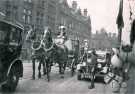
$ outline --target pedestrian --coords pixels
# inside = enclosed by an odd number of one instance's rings
[[[111,63],[111,53],[107,52],[106,54],[106,58],[107,66],[110,67]]]
[[[91,59],[91,64],[89,68],[91,68],[90,71],[91,69],[90,73],[92,74],[91,81],[90,87],[89,85],[88,87],[89,89],[93,89],[95,87],[94,83],[95,73],[96,69],[95,71],[96,67],[97,61],[97,55],[95,49],[92,50]]]

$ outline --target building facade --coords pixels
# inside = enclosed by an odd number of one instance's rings
[[[65,25],[67,28],[67,34],[69,37],[70,38],[74,39],[78,39],[82,42],[85,38],[86,39],[90,40],[91,34],[91,21],[90,16],[87,15],[87,9],[84,9],[83,13],[80,8],[77,8],[77,2],[75,1],[72,2],[72,6],[69,6],[67,2],[67,0],[0,0],[0,11],[6,14],[8,20],[17,21],[21,23],[24,26],[25,30],[24,39],[27,34],[27,30],[29,29],[29,26],[32,26],[36,32],[36,35],[38,39],[40,39],[42,34],[43,34],[44,28],[44,26],[48,26],[52,29],[54,37],[56,37],[56,33],[57,34],[59,29],[57,28],[61,25]],[[28,42],[24,41],[24,45],[23,49],[24,53],[31,53],[30,46],[31,44]],[[26,49],[29,48],[28,50]],[[23,55],[26,56],[28,55]]]
[[[100,32],[98,31],[97,30],[96,34],[92,34],[91,40],[91,44],[90,48],[101,49],[103,50],[113,48],[114,47],[118,47],[118,43],[117,36],[115,33],[107,33],[107,30],[106,32],[103,28]]]
[[[58,30],[59,25],[65,25],[67,28],[67,34],[69,38],[74,39],[79,39],[81,43],[83,43],[81,42],[85,39],[88,39],[90,42],[91,34],[91,21],[90,17],[87,13],[87,9],[84,9],[83,13],[80,8],[79,9],[76,1],[74,1],[72,2],[72,6],[69,6],[67,2],[67,0],[59,0],[57,10],[56,25],[56,33]]]

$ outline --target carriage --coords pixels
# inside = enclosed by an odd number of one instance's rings
[[[40,73],[41,65],[42,62],[43,66],[43,70],[47,76],[47,80],[50,81],[50,75],[49,75],[51,71],[51,66],[57,63],[59,66],[59,72],[62,78],[63,78],[63,75],[66,68],[67,67],[71,69],[71,75],[73,75],[75,71],[77,62],[78,62],[79,54],[79,40],[77,40],[67,39],[64,44],[61,44],[61,39],[53,39],[52,34],[51,28],[49,27],[44,27],[43,35],[42,35],[40,40],[36,41],[30,41],[32,42],[32,46],[31,44],[33,50],[34,54],[33,53],[34,58],[32,58],[33,70],[33,74],[32,78],[35,79],[35,59],[36,59],[40,60],[38,68],[38,76],[40,79],[41,75],[41,71]],[[31,37],[35,34],[31,34],[34,33],[32,27],[28,32],[27,37],[26,35],[26,40],[32,40]],[[39,59],[38,56],[41,56]],[[37,52],[37,56],[36,54]]]
[[[22,46],[22,34],[24,29],[22,25],[16,22],[6,21],[8,20],[6,20],[1,17],[0,20],[0,85],[2,89],[2,90],[7,91],[15,91],[16,88],[18,84],[19,80],[19,78],[23,76],[23,65],[21,60],[20,57]]]
[[[71,76],[73,76],[76,69],[77,64],[79,63],[80,49],[79,50],[80,46],[79,48],[80,43],[79,45],[79,40],[71,39],[72,47],[72,49],[73,50],[69,51],[68,56],[68,61],[67,65],[71,70]]]

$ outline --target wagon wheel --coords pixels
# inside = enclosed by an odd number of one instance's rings
[[[17,73],[16,74],[16,70],[15,67],[12,67],[8,77],[7,79],[7,83],[3,85],[2,86],[2,90],[4,91],[8,91],[12,92],[15,91],[15,90],[17,86],[19,81],[19,77]]]

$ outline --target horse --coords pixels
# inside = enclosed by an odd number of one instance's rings
[[[135,36],[135,19],[133,19],[130,25],[131,27],[132,28],[128,28],[131,30],[127,31],[126,37],[125,35],[124,38],[127,40],[122,40],[122,42],[119,48],[113,50],[113,52],[116,54],[112,56],[111,61],[111,66],[110,70],[108,74],[105,78],[106,78],[106,81],[105,82],[109,83],[113,83],[113,85],[116,85],[112,88],[114,89],[113,92],[119,92],[120,88],[124,82],[125,83],[129,80],[130,76],[129,78],[129,72],[131,68],[131,64],[134,64],[134,61],[130,61],[134,59],[131,59],[135,57],[132,55],[134,46]],[[124,32],[122,35],[123,36]]]
[[[41,78],[41,70],[40,72],[41,68],[41,65],[43,65],[43,72],[44,76],[46,73],[45,62],[44,57],[45,59],[45,52],[43,48],[44,47],[37,47],[40,45],[40,41],[37,41],[36,38],[36,33],[37,32],[33,31],[32,27],[30,27],[30,31],[29,29],[27,36],[26,34],[26,41],[29,41],[31,43],[32,55],[31,53],[32,64],[32,68],[33,72],[32,77],[33,81],[35,78],[35,62],[38,61],[39,61],[38,70],[38,78]]]
[[[60,45],[60,46],[55,43],[54,42],[53,38],[52,37],[52,32],[50,28],[48,27],[46,27],[45,30],[44,43],[43,41],[44,48],[47,54],[47,56],[46,63],[49,64],[50,64],[50,61],[57,63],[59,66],[59,72],[61,76],[61,78],[64,78],[64,74],[68,59],[68,50],[66,46],[62,45]]]

